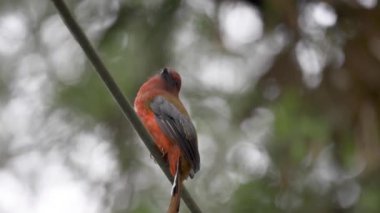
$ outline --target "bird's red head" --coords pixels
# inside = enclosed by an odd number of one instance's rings
[[[163,68],[160,73],[155,75],[151,78],[145,83],[144,84],[141,89],[144,91],[149,91],[153,89],[165,90],[166,91],[174,95],[178,96],[181,86],[181,78],[179,74],[173,69],[169,68]]]
[[[173,69],[167,68],[163,68],[160,74],[160,78],[162,79],[165,86],[166,90],[176,92],[178,93],[180,91],[181,87],[181,78],[179,74]]]

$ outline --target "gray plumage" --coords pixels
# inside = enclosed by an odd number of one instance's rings
[[[192,168],[190,172],[191,179],[198,170],[199,170],[200,166],[200,159],[197,144],[197,137],[195,128],[191,121],[188,117],[184,115],[171,103],[161,96],[156,96],[153,100],[150,105],[151,108],[155,115],[156,120],[163,131],[167,136],[177,143],[185,159],[191,163]]]

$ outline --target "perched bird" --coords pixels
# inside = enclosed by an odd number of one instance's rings
[[[138,115],[146,128],[153,138],[157,146],[162,153],[169,165],[170,172],[174,179],[172,190],[172,195],[168,211],[170,213],[179,211],[181,188],[183,182],[189,175],[192,179],[194,175],[200,168],[200,158],[198,150],[197,137],[196,131],[188,113],[179,98],[179,94],[181,86],[181,77],[174,69],[164,68],[160,73],[153,76],[140,87],[134,102],[134,107]]]

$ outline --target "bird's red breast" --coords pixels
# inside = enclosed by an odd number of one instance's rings
[[[165,68],[161,73],[154,76],[144,83],[139,90],[134,103],[135,110],[143,123],[153,138],[158,147],[166,157],[169,164],[171,174],[175,176],[177,163],[181,158],[181,163],[182,179],[184,179],[190,174],[191,177],[199,170],[200,162],[197,144],[197,138],[195,129],[184,106],[178,96],[181,85],[181,80],[180,76],[176,71]]]

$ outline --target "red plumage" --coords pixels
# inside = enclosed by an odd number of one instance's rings
[[[200,161],[197,142],[197,137],[195,129],[185,108],[179,98],[179,93],[181,86],[181,76],[173,69],[164,68],[161,73],[154,76],[144,83],[138,91],[134,104],[135,110],[143,123],[153,138],[157,146],[166,158],[169,165],[170,173],[175,179],[173,186],[172,197],[168,212],[178,212],[179,208],[181,186],[184,179],[191,177],[200,169]]]

